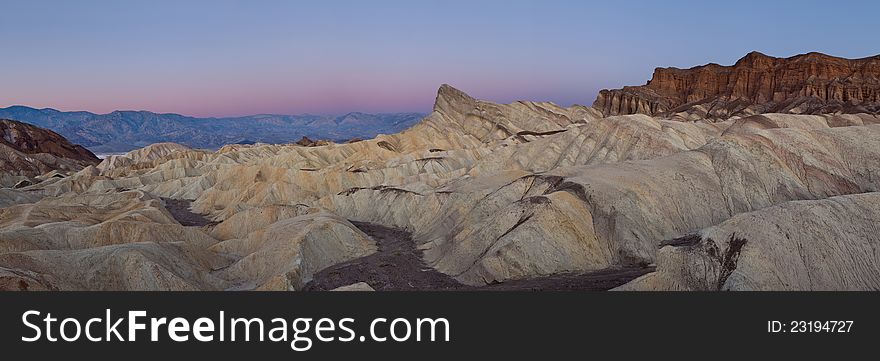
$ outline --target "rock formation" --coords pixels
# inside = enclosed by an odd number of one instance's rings
[[[319,140],[315,141],[304,135],[301,139],[294,143],[297,145],[308,147],[310,147],[321,146],[330,144],[330,142],[325,140]]]
[[[766,113],[819,114],[836,113],[877,113],[880,109],[880,55],[861,59],[845,59],[817,53],[811,53],[780,59],[753,51],[731,66],[709,64],[688,69],[657,68],[651,80],[644,86],[630,86],[615,90],[602,90],[592,106],[606,115],[635,114],[680,118],[688,120],[717,119]]]
[[[618,290],[873,290],[880,290],[880,262],[877,255],[877,246],[880,242],[880,234],[876,228],[876,220],[880,218],[880,193],[872,192],[824,199],[790,202],[752,212],[740,214],[720,224],[668,242],[658,251],[657,272],[649,274],[618,288]]]
[[[147,167],[154,161],[161,158],[167,157],[175,153],[193,150],[186,146],[174,143],[155,143],[143,148],[137,149],[121,155],[109,155],[96,166],[96,169],[101,172],[109,172],[116,168],[126,166],[130,167],[135,166]]]
[[[336,288],[330,291],[353,291],[357,292],[372,291],[376,291],[368,284],[364,282],[360,282],[353,284]]]
[[[52,155],[61,158],[65,158],[82,161],[95,162],[99,159],[94,154],[81,146],[69,143],[65,138],[54,132],[24,123],[6,119],[0,119],[0,131],[3,135],[0,143],[13,148],[25,154],[38,154],[43,153]]]
[[[47,176],[66,176],[66,172],[77,171],[87,166],[96,164],[100,161],[95,155],[81,146],[72,144],[57,133],[28,124],[6,119],[0,119],[0,163],[0,186],[15,186],[22,187],[37,183],[33,178],[55,171],[56,172]]]

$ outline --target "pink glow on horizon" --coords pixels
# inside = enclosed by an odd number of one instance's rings
[[[231,116],[264,113],[299,114],[338,114],[352,111],[375,112],[431,111],[437,87],[446,82],[479,99],[506,103],[515,100],[551,101],[561,105],[590,105],[599,89],[644,84],[656,66],[688,67],[713,62],[729,65],[753,49],[779,57],[814,51],[851,58],[875,55],[877,48],[871,30],[880,2],[860,2],[846,19],[829,19],[823,6],[791,6],[784,2],[746,1],[744,6],[731,7],[722,2],[667,1],[596,2],[582,1],[258,1],[153,1],[131,2],[92,0],[53,2],[13,1],[4,3],[0,26],[5,52],[0,58],[0,106],[19,105],[106,113],[115,110],[145,110],[199,116]],[[833,26],[803,27],[803,23],[831,21]],[[775,23],[773,32],[754,24]]]
[[[173,113],[202,117],[218,117],[260,114],[341,114],[354,111],[373,113],[408,112],[431,112],[437,89],[443,83],[448,83],[479,99],[502,102],[518,100],[552,101],[541,96],[556,97],[566,89],[555,89],[547,80],[535,81],[478,75],[457,83],[431,79],[427,80],[389,76],[384,79],[376,73],[355,77],[339,76],[288,81],[259,79],[245,80],[234,79],[228,82],[206,78],[189,80],[176,85],[144,82],[137,84],[69,84],[44,88],[37,86],[16,89],[15,95],[0,93],[0,106],[23,105],[38,108],[46,107],[66,111],[86,111],[102,114],[118,110],[145,110],[160,113]],[[575,101],[581,104],[590,104],[590,90],[583,90],[584,99]],[[78,87],[89,91],[75,91]],[[424,86],[429,82],[437,85]]]

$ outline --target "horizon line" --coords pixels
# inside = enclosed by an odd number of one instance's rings
[[[140,110],[126,109],[118,109],[105,113],[86,110],[63,110],[51,107],[44,107],[40,108],[21,104],[14,104],[0,107],[1,110],[18,107],[21,108],[26,108],[39,111],[53,111],[61,113],[87,113],[99,116],[104,116],[119,112],[142,113],[149,113],[159,115],[169,115],[199,119],[220,119],[241,118],[259,116],[308,116],[331,117],[339,117],[354,114],[380,115],[399,114],[412,114],[427,115],[434,111],[392,111],[374,112],[352,111],[337,113],[312,113],[308,112],[300,113],[289,113],[285,114],[279,113],[251,113],[240,115],[208,116],[202,116],[190,115],[174,112],[158,112],[144,109]]]

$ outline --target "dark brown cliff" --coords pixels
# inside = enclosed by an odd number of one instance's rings
[[[96,165],[100,161],[92,152],[81,146],[72,144],[65,138],[54,132],[28,124],[10,120],[0,119],[0,187],[16,186],[32,184],[34,180],[25,178],[36,177],[54,171],[66,172],[79,170],[90,165]]]
[[[53,155],[58,157],[81,161],[94,162],[96,163],[100,161],[94,154],[85,148],[79,145],[72,144],[64,137],[50,130],[20,122],[6,119],[0,119],[0,143],[11,147],[25,154],[35,154],[44,153]]]
[[[602,90],[592,106],[606,115],[631,114],[638,113],[659,116],[675,116],[716,118],[772,112],[795,113],[877,113],[880,108],[880,55],[861,59],[845,59],[818,53],[811,53],[785,58],[776,58],[753,51],[731,66],[709,64],[688,69],[666,68],[657,68],[647,85],[626,87],[614,90]]]

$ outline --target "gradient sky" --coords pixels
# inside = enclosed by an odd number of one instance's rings
[[[198,116],[229,116],[261,113],[294,114],[300,113],[339,114],[351,111],[377,112],[430,111],[438,86],[446,82],[478,98],[503,102],[521,99],[552,101],[562,105],[592,104],[598,89],[643,84],[657,66],[689,67],[709,62],[731,64],[752,49],[780,57],[815,51],[846,57],[864,57],[880,53],[877,24],[879,1],[457,1],[45,1],[0,1],[0,108],[13,104],[104,113],[117,109],[180,113]]]

